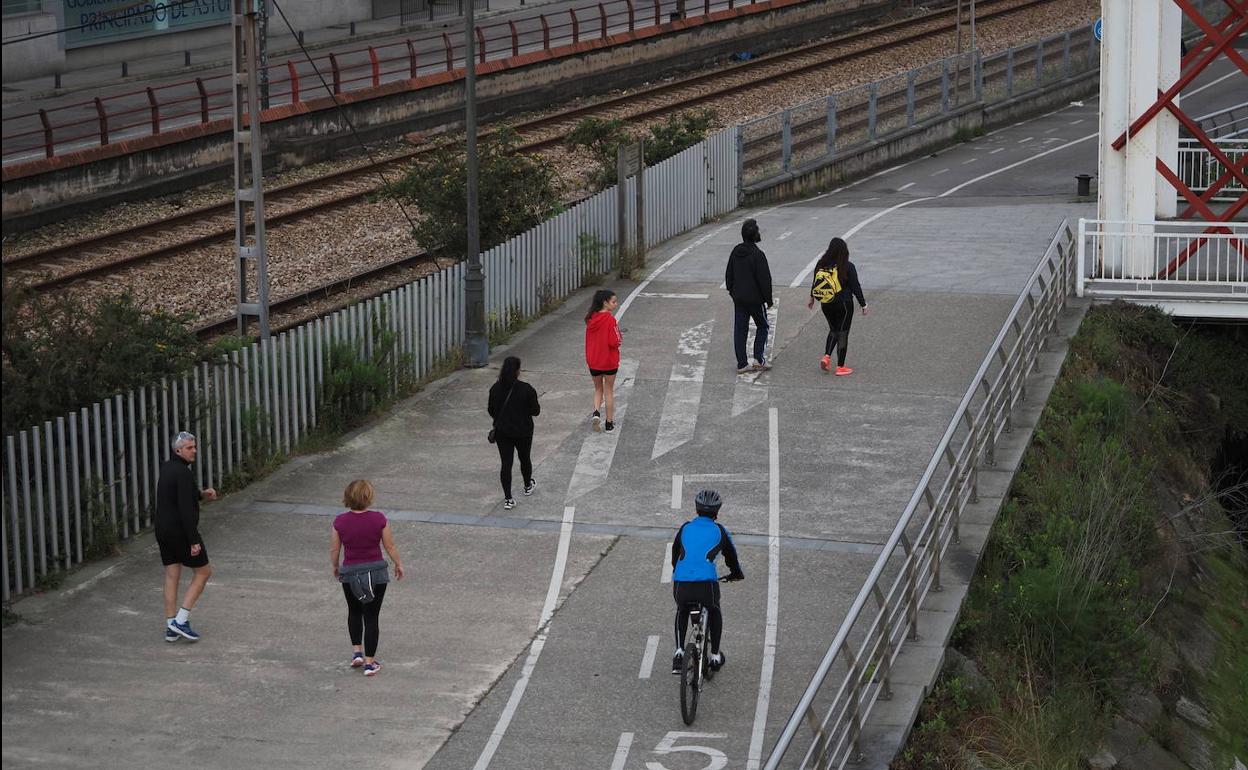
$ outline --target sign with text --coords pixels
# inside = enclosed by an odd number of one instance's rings
[[[120,41],[151,35],[230,23],[232,0],[62,0],[64,6],[66,48]]]

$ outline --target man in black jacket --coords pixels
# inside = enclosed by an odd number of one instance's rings
[[[734,343],[739,374],[751,370],[746,354],[749,320],[753,319],[756,329],[754,348],[755,365],[753,369],[762,370],[771,369],[764,355],[769,332],[766,310],[774,305],[771,273],[766,256],[756,244],[761,241],[760,229],[755,219],[746,219],[741,228],[742,243],[735,246],[729,258],[725,275],[725,286],[734,300],[735,310]]]
[[[164,597],[166,619],[165,640],[174,643],[181,637],[193,642],[201,638],[190,626],[189,615],[212,573],[206,550],[198,530],[200,499],[215,500],[218,495],[213,488],[199,490],[191,466],[198,454],[195,435],[181,431],[172,441],[173,456],[162,465],[156,489],[154,528],[165,570]],[[194,574],[180,608],[177,601],[182,566],[192,567]]]

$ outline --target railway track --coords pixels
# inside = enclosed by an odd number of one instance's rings
[[[521,151],[537,152],[560,144],[568,132],[585,117],[615,118],[640,123],[878,52],[881,48],[901,46],[954,29],[954,8],[941,10],[745,61],[732,66],[664,83],[512,124],[522,139]],[[176,216],[16,256],[2,262],[5,272],[41,293],[81,280],[108,275],[136,265],[169,258],[207,246],[230,241],[234,236],[233,201],[198,207]],[[379,190],[381,175],[412,162],[433,148],[420,148],[378,161],[278,187],[266,191],[266,226],[271,229],[294,224],[313,216],[352,205]],[[1051,0],[980,0],[978,17],[981,23],[1044,5]],[[331,281],[291,298],[295,303],[307,301],[308,295],[321,295],[362,280],[358,275]],[[410,265],[419,255],[365,271],[370,279]]]

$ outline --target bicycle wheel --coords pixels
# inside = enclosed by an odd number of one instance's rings
[[[680,682],[680,698],[682,717],[685,725],[692,725],[696,715],[699,693],[698,673],[699,669],[699,652],[696,646],[691,642],[686,645],[683,655]]]

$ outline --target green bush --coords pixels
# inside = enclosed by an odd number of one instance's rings
[[[140,308],[128,292],[84,305],[67,298],[38,297],[6,281],[3,305],[3,431],[21,430],[42,421],[117,394],[185,372],[207,352],[188,326],[186,317]]]
[[[584,149],[595,159],[597,168],[591,175],[590,182],[598,190],[614,185],[617,180],[617,153],[620,146],[636,140],[627,131],[623,120],[606,120],[590,117],[581,121],[567,137],[566,144]],[[716,116],[713,110],[706,110],[669,115],[665,121],[651,127],[645,137],[644,157],[646,166],[653,166],[704,140]]]
[[[480,248],[483,252],[542,223],[557,213],[561,207],[559,187],[553,166],[541,155],[527,155],[516,151],[520,140],[513,130],[503,128],[479,143],[478,193]],[[435,253],[462,259],[467,250],[466,161],[461,142],[445,145],[419,161],[398,181],[385,187],[380,194],[412,203],[416,209],[414,235],[416,241]]]

